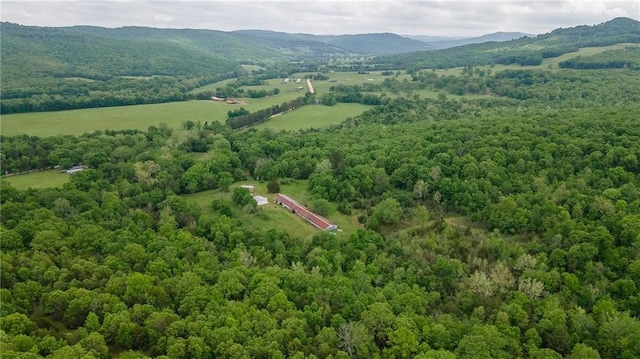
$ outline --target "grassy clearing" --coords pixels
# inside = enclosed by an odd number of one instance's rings
[[[364,226],[357,222],[357,217],[359,213],[355,212],[349,216],[343,214],[337,211],[337,204],[331,202],[331,212],[325,217],[329,220],[334,223],[346,234],[350,234],[360,229],[364,229]],[[295,180],[280,185],[281,193],[286,194],[302,204],[308,207],[313,198],[307,191],[308,181],[306,180]],[[308,226],[314,228],[303,220],[296,216],[296,218]]]
[[[203,209],[204,213],[214,213],[210,208],[211,202],[215,199],[223,200],[231,205],[234,216],[239,219],[250,229],[264,231],[272,229],[288,232],[291,236],[302,238],[309,238],[318,232],[318,230],[303,220],[292,213],[278,206],[272,202],[273,195],[267,194],[266,185],[250,183],[256,187],[254,194],[261,195],[269,198],[270,204],[259,207],[260,214],[247,214],[239,207],[232,203],[231,197],[232,189],[242,184],[247,184],[248,182],[234,184],[229,192],[225,192],[218,190],[205,191],[199,193],[184,195],[187,200],[197,203]]]
[[[312,81],[315,91],[320,94],[329,92],[330,87],[337,85],[361,85],[367,83],[379,84],[384,81],[385,78],[394,78],[395,76],[384,76],[378,71],[367,74],[358,74],[355,72],[334,72],[327,75],[331,78],[327,80]],[[403,73],[396,78],[400,81],[406,79],[411,80],[411,76],[406,74],[405,71],[400,71]],[[311,73],[301,73],[292,75],[291,79],[302,78],[308,74],[313,74]],[[298,85],[296,86],[305,85],[304,81],[300,84],[288,84],[288,86]]]
[[[355,117],[372,107],[360,104],[338,104],[333,106],[315,105],[308,105],[281,115],[275,117],[268,121],[252,127],[260,129],[266,128],[278,131],[285,130],[289,130],[293,131],[301,129],[316,128],[321,128],[340,123],[349,117]]]
[[[138,80],[149,80],[158,77],[167,77],[165,76],[136,76],[123,75],[118,77],[125,79]]]
[[[290,211],[272,203],[273,194],[267,194],[266,183],[259,183],[255,181],[236,182],[228,192],[217,190],[206,191],[194,194],[183,195],[186,200],[199,205],[205,213],[211,213],[210,204],[215,198],[231,203],[232,189],[245,183],[255,186],[254,194],[269,197],[270,204],[260,207],[260,215],[244,213],[237,205],[231,205],[235,217],[240,219],[251,229],[264,231],[274,229],[287,232],[294,237],[309,238],[320,231]],[[333,211],[327,218],[338,226],[344,232],[337,232],[348,235],[363,227],[357,221],[357,215],[347,216],[336,211],[333,203]],[[307,181],[299,180],[281,185],[281,192],[290,196],[306,206],[311,199],[306,191]]]
[[[503,70],[519,70],[533,69],[556,70],[563,70],[558,67],[559,63],[577,56],[590,56],[601,53],[605,51],[612,50],[623,49],[629,46],[640,46],[640,44],[630,43],[623,43],[614,45],[599,47],[590,47],[582,48],[577,51],[564,54],[554,58],[545,58],[540,65],[532,66],[508,65],[500,65],[500,64],[489,66],[476,66],[477,68],[485,70],[491,69],[493,73]],[[445,69],[439,69],[435,71],[438,76],[449,75],[453,75],[458,76],[462,74],[463,67],[455,67],[457,68]]]
[[[245,70],[250,71],[263,69],[263,67],[256,65],[243,64],[241,65]]]
[[[206,121],[214,121],[226,118],[226,113],[229,109],[227,104],[214,103],[210,101],[189,101],[171,103],[86,109],[51,112],[28,113],[4,115],[2,119],[2,134],[7,135],[15,135],[24,134],[40,136],[49,136],[63,134],[80,135],[84,133],[99,130],[139,129],[146,130],[149,126],[164,123],[173,128],[180,128],[183,122],[188,120],[205,122]]]
[[[17,189],[24,190],[30,188],[36,188],[59,187],[68,182],[71,176],[65,173],[60,173],[59,169],[48,170],[35,172],[11,176],[1,178],[2,182],[7,182]]]
[[[65,77],[67,78],[63,78],[66,80],[80,82],[94,82],[95,80],[87,78],[79,77]]]
[[[542,64],[537,67],[544,69],[552,68],[554,69],[558,68],[558,64],[561,62],[577,56],[590,56],[601,53],[605,51],[611,50],[622,49],[628,46],[640,46],[640,44],[624,43],[609,46],[599,47],[590,47],[582,48],[575,52],[567,53],[555,58],[548,58],[543,60]]]

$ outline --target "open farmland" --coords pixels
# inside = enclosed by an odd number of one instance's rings
[[[6,115],[2,117],[2,135],[15,135],[26,134],[36,136],[50,136],[64,134],[78,135],[99,130],[146,129],[150,126],[166,123],[170,128],[179,129],[185,121],[204,122],[218,121],[222,123],[226,121],[228,111],[242,107],[252,112],[291,100],[303,95],[307,91],[294,91],[294,86],[281,87],[282,91],[279,95],[260,98],[241,98],[247,103],[230,105],[225,103],[205,100],[129,106],[72,110],[66,111],[26,113]],[[262,127],[293,130],[312,127],[325,127],[330,124],[338,123],[350,116],[356,116],[368,107],[357,104],[342,104],[334,108],[313,106],[314,110],[300,109],[307,122],[303,125],[298,124],[298,110],[274,119],[275,126],[269,123]],[[318,85],[322,92],[328,91],[330,81],[316,81],[313,86]],[[256,89],[280,87],[272,84],[252,87]],[[281,84],[281,80],[271,80],[270,82]]]
[[[500,64],[489,66],[476,66],[477,68],[485,70],[491,69],[493,73],[503,70],[512,70],[517,69],[521,70],[528,69],[561,70],[558,66],[559,63],[578,56],[592,56],[606,51],[623,49],[629,46],[640,46],[640,44],[628,43],[622,43],[608,46],[596,47],[587,47],[581,48],[577,51],[564,54],[557,57],[549,58],[545,58],[540,65],[530,66],[523,66],[515,64],[511,65],[504,65]],[[445,69],[438,69],[434,72],[439,76],[448,75],[461,75],[464,68],[460,67]]]
[[[10,183],[14,188],[22,190],[32,188],[60,187],[69,181],[70,175],[64,173],[60,173],[60,169],[50,169],[52,170],[47,170],[15,175],[6,177],[2,177],[1,181]]]
[[[297,130],[302,129],[327,127],[333,124],[338,124],[350,117],[355,117],[372,107],[360,104],[338,104],[333,106],[315,105],[308,105],[275,117],[266,122],[253,126],[256,128],[267,128],[275,130]]]
[[[204,100],[145,105],[85,109],[64,111],[27,113],[6,115],[2,116],[2,134],[10,136],[24,134],[39,136],[50,136],[62,134],[80,135],[84,133],[102,130],[140,129],[145,130],[150,126],[164,123],[175,129],[181,127],[184,121],[204,122],[218,121],[223,123],[226,119],[228,110],[243,107],[250,111],[254,111],[294,99],[301,95],[297,93],[282,93],[276,96],[254,99],[245,99],[247,103],[240,105],[231,105],[221,102],[208,101]]]
[[[179,128],[183,122],[188,120],[205,122],[225,119],[230,106],[223,103],[215,103],[211,101],[188,101],[159,104],[101,108],[73,110],[65,111],[16,114],[3,116],[2,123],[2,135],[16,135],[25,134],[39,136],[50,136],[64,134],[79,135],[97,130],[146,129],[150,126],[165,123],[173,128]]]

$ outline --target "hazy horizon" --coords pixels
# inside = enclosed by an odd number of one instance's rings
[[[587,1],[571,0],[547,1],[517,1],[513,0],[493,1],[349,1],[345,2],[327,1],[142,1],[116,0],[92,1],[2,1],[2,21],[31,26],[60,27],[67,26],[97,26],[111,28],[133,26],[180,29],[202,29],[223,31],[256,30],[323,35],[378,33],[391,33],[413,36],[474,37],[497,32],[519,32],[531,34],[543,34],[558,28],[598,24],[620,16],[637,19],[640,12],[640,1]]]

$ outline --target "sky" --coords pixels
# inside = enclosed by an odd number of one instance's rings
[[[453,36],[476,36],[499,31],[514,31],[535,34],[547,33],[557,28],[581,25],[594,25],[619,17],[640,18],[640,0],[552,0],[540,1],[508,0],[428,0],[424,1],[380,0],[369,1],[359,0],[338,1],[334,0],[229,1],[165,0],[148,1],[140,0],[65,0],[61,1],[45,0],[0,0],[1,20],[25,25],[48,26],[92,25],[106,27],[139,26],[162,28],[187,28],[229,31],[245,29],[258,29],[296,33],[329,34],[347,34],[385,32],[410,35]]]

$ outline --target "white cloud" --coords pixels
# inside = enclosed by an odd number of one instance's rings
[[[262,29],[278,31],[324,34],[391,32],[402,34],[424,34],[428,35],[473,36],[498,31],[519,31],[533,33],[544,33],[559,27],[569,27],[584,24],[594,24],[622,16],[636,18],[640,17],[640,1],[609,1],[573,0],[535,1],[510,0],[480,1],[465,0],[461,1],[366,1],[362,0],[340,1],[319,0],[243,1],[213,1],[191,0],[174,1],[118,0],[84,1],[2,0],[2,20],[28,25],[49,26],[91,25],[108,27],[141,26],[172,28],[201,28],[227,31],[243,29]]]

